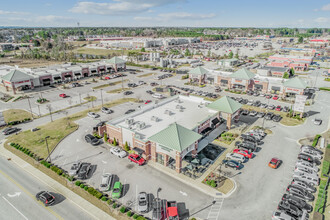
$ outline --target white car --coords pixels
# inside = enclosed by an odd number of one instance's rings
[[[293,179],[296,180],[304,181],[305,182],[311,185],[312,186],[319,185],[319,178],[314,176],[306,175],[306,173],[300,172],[299,171],[297,172],[295,171],[293,175]]]
[[[74,162],[71,167],[69,171],[69,175],[71,175],[72,176],[77,174],[81,166],[81,163],[79,162]]]
[[[301,166],[297,165],[299,166],[296,165],[295,167],[295,171],[298,171],[306,173],[313,175],[313,174],[317,175],[317,171],[316,173],[315,170],[305,167]]]
[[[321,125],[322,124],[322,120],[320,119],[316,119],[318,118],[314,119],[314,121],[313,121],[315,125]]]
[[[277,210],[278,211],[274,211],[272,216],[272,220],[294,220],[296,219],[290,216],[284,212]]]
[[[313,152],[307,149],[301,149],[301,153],[305,154],[315,159],[321,160],[322,158],[323,157],[319,154],[315,152]]]
[[[237,162],[243,163],[246,159],[243,155],[235,153],[227,153],[226,156],[226,158],[228,158],[232,160],[239,161]]]
[[[101,110],[103,113],[109,114],[113,113],[113,110],[110,109],[105,107],[102,107]]]
[[[102,175],[101,179],[101,183],[99,189],[101,191],[109,191],[111,187],[112,179],[112,174],[108,173],[106,173]]]
[[[125,158],[123,157],[127,156],[127,152],[118,147],[114,147],[110,148],[110,153],[115,155],[121,158]]]
[[[100,115],[96,113],[92,112],[88,112],[87,115],[90,117],[94,118],[98,118]]]
[[[313,164],[309,162],[303,160],[299,160],[296,162],[296,166],[309,168],[310,169],[314,170],[316,172],[320,171],[319,170],[319,168]]]

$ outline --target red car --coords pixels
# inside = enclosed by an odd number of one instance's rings
[[[109,80],[111,78],[107,76],[103,79]]]
[[[281,163],[281,160],[277,158],[272,158],[268,165],[270,167],[274,169],[277,169]]]
[[[63,93],[59,95],[59,97],[66,98],[67,96],[67,95]]]
[[[150,100],[148,100],[144,103],[147,104],[153,102]]]
[[[282,109],[280,105],[278,105],[275,110],[277,111],[281,111]]]
[[[133,162],[138,164],[139,165],[143,165],[145,162],[144,158],[143,158],[136,154],[130,154],[128,157],[129,160]]]
[[[268,99],[272,98],[272,95],[266,95],[267,100]]]
[[[252,153],[247,150],[238,149],[234,149],[233,152],[234,153],[235,153],[245,156],[243,157],[252,158],[253,154],[254,153]]]
[[[273,97],[273,100],[278,100],[279,97],[276,95]]]

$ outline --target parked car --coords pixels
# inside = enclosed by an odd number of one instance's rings
[[[273,115],[272,119],[274,122],[278,122],[282,120],[282,116],[280,115],[275,115],[274,113],[274,117]]]
[[[47,206],[51,205],[55,203],[55,198],[50,192],[46,191],[42,191],[38,193],[37,192],[36,197],[37,201],[41,201],[45,206]]]
[[[87,179],[88,175],[91,170],[91,164],[89,163],[82,163],[81,167],[78,172],[78,179]]]
[[[249,114],[250,116],[254,117],[259,113],[255,111],[251,111]]]
[[[272,216],[272,220],[297,220],[295,219],[297,218],[293,217],[285,212],[280,210],[276,210],[278,211],[274,211]]]
[[[297,217],[303,216],[302,215],[302,210],[301,210],[297,207],[296,206],[291,204],[285,200],[281,200],[283,201],[280,201],[278,205],[278,209],[284,211]]]
[[[243,142],[239,142],[236,146],[239,148],[243,148],[247,150],[252,152],[256,151],[257,148],[255,143],[245,141]]]
[[[10,127],[12,128],[7,128],[2,131],[4,135],[9,135],[16,132],[20,131],[20,129],[16,127]]]
[[[281,111],[282,109],[283,108],[279,105],[278,105],[275,110],[277,111]]]
[[[237,170],[241,168],[241,163],[237,162],[239,161],[233,160],[223,160],[222,163],[226,166],[224,167],[229,167],[233,168]]]
[[[109,173],[104,173],[101,177],[101,183],[99,189],[99,190],[103,192],[108,191],[110,190],[112,183],[113,175]]]
[[[116,183],[115,181],[113,188],[111,196],[114,199],[119,199],[121,197],[122,193],[122,191],[123,187],[121,182],[117,181]]]
[[[290,109],[288,108],[290,107],[284,106],[282,110],[284,112],[289,112]]]
[[[261,118],[265,116],[266,113],[262,112],[258,112],[257,115],[257,117]]]
[[[267,100],[268,99],[271,99],[272,97],[272,95],[266,95]]]
[[[110,153],[115,155],[121,158],[123,158],[127,156],[127,152],[123,150],[119,147],[114,147],[110,148]]]
[[[239,149],[234,149],[233,152],[238,154],[242,155],[247,158],[252,158],[253,157],[253,153],[249,152],[251,151]]]
[[[295,171],[303,172],[304,173],[317,176],[317,172],[314,171],[314,170],[304,167],[296,166],[295,169]]]
[[[268,105],[267,109],[268,108],[270,110],[274,110],[275,108],[275,106],[273,105]]]
[[[165,220],[166,218],[166,204],[165,206],[166,201],[156,198],[153,200],[152,207],[152,220]]]
[[[87,114],[89,117],[96,118],[100,117],[100,115],[94,112],[88,112]]]
[[[128,157],[129,160],[139,165],[143,165],[145,162],[144,158],[143,158],[136,154],[130,154]]]
[[[263,103],[261,103],[260,106],[260,108],[267,108],[269,106],[267,104]]]
[[[321,125],[322,124],[322,120],[317,118],[315,118],[313,122],[315,125]]]
[[[278,100],[279,97],[276,95],[271,99],[276,100]]]
[[[131,91],[126,91],[122,94],[126,95],[130,95],[134,93]]]
[[[59,95],[59,97],[66,98],[67,96],[67,95],[63,93]]]
[[[235,153],[227,153],[226,156],[227,159],[231,160],[235,160],[241,163],[245,162],[246,159],[243,155]]]
[[[135,111],[135,109],[130,109],[126,111],[125,114],[129,114]]]
[[[267,120],[272,120],[273,116],[274,118],[274,113],[270,112],[268,112],[265,116],[264,118]]]
[[[276,158],[272,158],[269,163],[268,166],[274,169],[277,169],[280,165],[282,162],[280,159]]]
[[[314,195],[313,195],[306,190],[302,188],[290,185],[287,188],[287,192],[288,192],[292,195],[299,197],[303,199],[305,199],[309,201],[313,201],[314,199]]]
[[[285,194],[282,196],[282,200],[287,201],[292,204],[296,206],[301,209],[305,209],[306,211],[310,213],[313,209],[313,207],[304,200],[298,197],[297,197],[289,194]]]
[[[309,155],[303,153],[299,153],[301,154],[298,154],[298,159],[304,160],[315,164],[318,165],[322,164],[321,163],[319,160]]]
[[[315,193],[316,192],[316,188],[310,184],[307,183],[301,180],[293,180],[291,183],[291,185],[300,187],[305,189],[311,193]]]
[[[262,144],[261,140],[259,138],[249,134],[241,134],[241,139],[242,137],[243,141],[248,142],[246,141],[254,143],[259,145]]]
[[[102,107],[101,110],[103,113],[109,114],[113,113],[113,110],[110,109],[105,107]]]
[[[322,159],[322,155],[317,151],[311,150],[313,149],[302,148],[300,152],[305,154],[308,155],[313,156],[311,157],[316,158],[320,160]]]
[[[90,134],[86,134],[88,135],[85,135],[85,140],[88,144],[89,143],[94,146],[99,144],[100,142],[100,140],[94,136]]]
[[[69,175],[73,176],[77,174],[82,164],[80,163],[82,162],[74,162],[71,167],[68,173],[69,173]]]
[[[297,171],[299,172],[294,172],[293,175],[293,179],[296,180],[303,181],[307,183],[312,186],[319,185],[319,179],[318,177],[313,175],[309,175],[305,173],[301,172]]]
[[[241,111],[241,115],[248,115],[249,114],[249,110],[244,109]]]
[[[146,93],[151,94],[153,94],[153,91],[149,90],[147,90]]]
[[[139,212],[144,213],[148,212],[149,210],[149,205],[148,196],[146,192],[140,192],[138,195],[138,207],[137,207]]]
[[[320,171],[319,170],[319,168],[315,165],[314,164],[304,160],[299,160],[296,162],[296,166],[305,167],[306,167],[315,171],[316,172]]]
[[[166,209],[167,219],[174,220],[179,220],[178,207],[176,202],[174,201],[168,201],[166,204]]]
[[[302,145],[301,147],[301,151],[303,149],[307,149],[318,152],[319,154],[323,155],[323,151],[321,151],[321,150],[309,145]]]
[[[151,100],[147,100],[147,102],[146,100],[144,104],[148,104],[152,102]]]

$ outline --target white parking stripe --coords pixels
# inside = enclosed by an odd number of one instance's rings
[[[11,203],[3,196],[1,197],[11,206],[25,219],[28,220],[28,218],[24,215]]]

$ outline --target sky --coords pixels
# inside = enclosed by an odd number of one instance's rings
[[[0,26],[55,27],[78,27],[78,21],[80,26],[97,27],[148,27],[153,26],[188,27],[262,27],[269,28],[273,27],[306,28],[330,28],[330,0],[278,0],[274,1],[264,0],[166,0],[84,0],[80,1],[74,0],[0,0]]]

